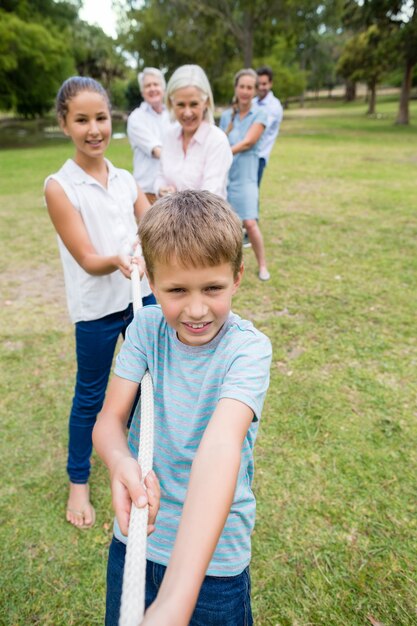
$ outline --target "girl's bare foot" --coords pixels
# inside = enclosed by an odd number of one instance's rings
[[[90,528],[95,524],[95,511],[89,499],[89,488],[88,484],[76,484],[70,482],[69,498],[67,503],[66,518],[69,523],[82,530]]]

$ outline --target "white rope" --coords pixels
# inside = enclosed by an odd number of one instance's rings
[[[145,607],[146,551],[148,516],[148,506],[139,509],[132,504],[129,527],[124,573],[119,626],[139,626],[143,619]],[[140,434],[138,458],[144,478],[152,468],[153,452],[153,432],[154,412],[153,389],[151,376],[147,370],[141,382],[141,409]],[[141,289],[138,267],[134,263],[131,276],[132,286],[133,306],[135,314],[142,306]]]

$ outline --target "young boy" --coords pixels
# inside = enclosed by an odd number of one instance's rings
[[[250,539],[255,517],[255,501],[251,488],[253,473],[253,448],[269,379],[271,348],[269,340],[251,324],[231,312],[232,297],[239,287],[243,272],[240,221],[225,201],[210,192],[185,191],[166,196],[151,207],[141,221],[139,231],[149,282],[159,304],[142,309],[131,324],[116,364],[114,376],[94,432],[94,445],[110,470],[114,506],[116,515],[115,534],[109,553],[106,625],[116,626],[119,610],[129,513],[131,501],[143,506],[148,499],[140,485],[140,469],[136,461],[139,425],[134,417],[126,444],[125,427],[142,376],[148,368],[153,379],[155,402],[155,435],[154,468],[161,485],[160,508],[154,533],[149,537],[147,555],[146,605],[148,609],[142,624],[148,626],[245,626],[253,624],[250,603]],[[155,480],[148,485],[150,503],[155,500],[152,494],[158,488]]]

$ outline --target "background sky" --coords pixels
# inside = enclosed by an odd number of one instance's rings
[[[116,32],[115,28],[116,24],[116,18],[113,12],[111,0],[84,0],[83,5],[84,5],[79,14],[81,18],[91,24],[95,24],[101,27],[105,33],[113,37],[116,37]]]

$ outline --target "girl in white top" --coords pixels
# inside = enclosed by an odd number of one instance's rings
[[[115,168],[104,156],[112,132],[110,106],[106,91],[94,79],[83,77],[71,77],[62,84],[57,97],[57,117],[63,132],[73,140],[76,155],[67,161],[58,172],[48,177],[45,182],[45,197],[50,216],[58,235],[58,243],[63,267],[68,308],[75,329],[77,364],[76,384],[69,424],[69,446],[67,470],[70,480],[66,519],[78,528],[90,528],[95,522],[95,511],[90,501],[88,484],[92,446],[92,432],[97,413],[101,410],[117,339],[124,332],[132,317],[130,279],[133,249],[137,230],[137,222],[150,204],[128,171]],[[155,302],[145,278],[141,287],[146,303]]]

